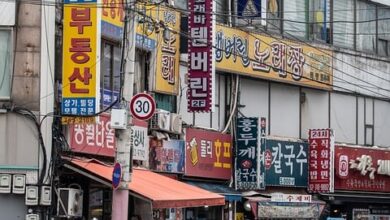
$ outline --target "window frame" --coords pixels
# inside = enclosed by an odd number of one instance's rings
[[[9,79],[8,84],[9,82],[9,88],[8,95],[4,95],[4,97],[0,92],[0,101],[7,101],[11,99],[12,91],[13,72],[14,68],[15,45],[14,44],[14,30],[12,27],[4,26],[0,26],[0,31],[5,31],[9,32],[9,40],[8,45],[10,45],[9,52],[8,60],[9,66]]]

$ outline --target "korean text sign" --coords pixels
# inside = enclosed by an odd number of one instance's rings
[[[265,188],[264,175],[264,166],[261,162],[262,154],[261,150],[259,146],[259,118],[238,118],[237,123],[236,156],[236,167],[235,171],[236,179],[236,188],[242,190],[250,190],[263,189]]]
[[[75,124],[69,125],[70,140],[70,144],[72,151],[89,154],[105,156],[114,157],[115,153],[115,143],[116,145],[115,136],[115,130],[110,127],[110,115],[100,115],[98,123],[88,124]]]
[[[180,47],[180,33],[177,32],[180,30],[180,21],[181,16],[180,12],[164,7],[160,6],[140,4],[136,5],[137,10],[143,12],[137,16],[136,43],[137,47],[141,48],[148,51],[155,52],[155,57],[151,58],[156,60],[153,64],[152,68],[155,68],[155,81],[154,90],[161,93],[168,94],[177,95],[179,90]],[[170,29],[175,31],[172,31],[165,32],[169,34],[165,35],[163,30],[157,33],[156,34],[153,23],[157,21],[162,22]]]
[[[65,0],[64,5],[63,38],[63,63],[62,88],[62,114],[71,115],[93,115],[97,111],[98,105],[96,95],[99,91],[100,70],[97,57],[100,55],[100,9],[96,4],[96,0],[79,0],[74,2],[69,0]]]
[[[333,164],[334,144],[333,131],[330,129],[309,129],[309,172],[308,191],[314,193],[320,193],[333,192]]]
[[[188,40],[188,59],[189,63],[188,78],[188,86],[187,95],[188,103],[187,110],[190,112],[208,112],[212,111],[214,70],[213,47],[213,34],[215,21],[213,22],[213,0],[189,0],[188,3],[189,14],[188,23],[190,36]]]
[[[308,147],[307,143],[267,139],[266,142],[266,147],[264,155],[266,174],[266,185],[285,186],[306,187],[308,174],[307,175],[308,163]]]
[[[343,146],[335,146],[335,181],[334,185],[335,189],[340,190],[372,191],[381,192],[390,192],[390,151],[388,150],[368,148]]]
[[[136,160],[148,161],[149,151],[149,142],[148,129],[147,127],[139,126],[132,126],[131,129],[132,151],[133,149],[133,159]]]
[[[232,166],[232,139],[231,135],[223,134],[219,132],[209,131],[198,129],[189,128],[186,130],[185,169],[185,175],[190,176],[202,177],[218,179],[224,179],[226,180],[231,178]]]
[[[101,23],[102,31],[101,31],[103,36],[116,40],[120,40],[122,39],[123,31],[124,19],[125,15],[124,12],[124,8],[125,2],[122,0],[103,0],[102,16]]]
[[[149,163],[150,169],[157,171],[163,172],[178,173],[184,173],[184,154],[185,141],[181,140],[168,140],[170,141],[153,139],[150,142],[150,150]]]
[[[332,57],[332,51],[322,52],[307,46],[302,45],[297,42],[293,42],[284,40],[280,40],[256,34],[252,34],[232,28],[218,25],[216,29],[215,56],[217,70],[250,76],[306,86],[323,89],[331,89],[333,84]]]
[[[62,95],[62,114],[73,115],[94,115],[98,106],[96,96],[100,79],[99,72],[99,65],[96,65],[100,46],[100,37],[98,19],[98,11],[101,11],[96,5],[96,1],[79,0],[73,4],[68,0],[64,1],[64,13],[63,52]]]

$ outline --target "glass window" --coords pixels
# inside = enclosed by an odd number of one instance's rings
[[[273,32],[277,33],[281,33],[281,29],[282,13],[281,0],[268,0],[267,3],[267,30]]]
[[[330,26],[330,0],[313,0],[311,1],[310,2],[309,17],[311,24],[311,39],[322,41],[328,43],[330,42],[329,32]]]
[[[337,46],[349,48],[353,48],[354,46],[354,8],[354,0],[334,0],[333,3],[333,40],[333,44]]]
[[[389,56],[390,54],[390,21],[389,23],[390,15],[390,9],[378,8],[378,51],[379,55],[385,56]]]
[[[10,91],[11,85],[10,87],[11,82],[10,81],[12,63],[12,54],[11,35],[11,31],[2,29],[0,29],[0,99],[9,99],[10,97]]]
[[[284,24],[283,28],[285,33],[287,34],[286,37],[290,37],[290,35],[302,38],[306,38],[307,34],[306,32],[307,30],[307,15],[307,8],[308,8],[305,0],[294,0],[292,1],[285,1],[284,4]]]
[[[101,103],[103,108],[105,108],[115,101],[119,97],[120,83],[120,68],[121,50],[119,46],[103,41],[102,50],[101,74],[101,96],[102,98]],[[115,106],[119,106],[118,102]]]
[[[356,49],[360,51],[375,52],[376,50],[376,20],[375,22],[376,16],[376,7],[375,5],[360,1],[357,1],[357,19],[356,42]]]

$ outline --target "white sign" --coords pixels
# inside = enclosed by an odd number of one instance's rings
[[[133,159],[136,160],[148,161],[149,159],[149,143],[148,130],[146,127],[134,126],[131,129],[131,134],[133,150]]]
[[[133,116],[134,117],[140,120],[147,120],[152,117],[154,113],[156,108],[156,104],[153,97],[145,93],[139,93],[134,96],[131,100],[130,105],[130,110]]]
[[[311,203],[312,199],[311,195],[292,194],[275,193],[272,193],[271,196],[271,201],[274,202],[289,202],[306,203]]]

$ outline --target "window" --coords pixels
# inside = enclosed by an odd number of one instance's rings
[[[268,0],[267,3],[267,30],[273,32],[277,33],[281,33],[281,29],[282,13],[282,3],[281,5],[282,0]]]
[[[297,36],[295,37],[306,38],[307,36],[307,32],[306,34],[307,28],[307,21],[306,17],[307,13],[307,5],[305,0],[296,0],[292,1],[285,1],[284,4],[284,33],[287,33],[286,37]]]
[[[102,96],[101,105],[104,109],[105,108],[115,101],[119,97],[120,85],[120,68],[121,50],[119,46],[105,41],[103,41],[102,46],[102,52],[101,75],[101,98]],[[115,106],[119,106],[118,102]]]
[[[389,23],[390,15],[390,9],[386,9],[380,8],[378,6],[378,54],[382,56],[389,56],[390,54],[390,21]]]
[[[334,0],[333,5],[333,43],[336,47],[337,46],[349,48],[354,48],[354,0]]]
[[[10,97],[10,92],[11,84],[10,80],[12,64],[12,56],[11,31],[9,30],[4,29],[0,29],[0,99],[9,99]]]
[[[360,1],[358,1],[356,10],[357,14],[356,39],[356,49],[360,51],[375,52],[376,50],[376,7],[375,5]]]
[[[330,27],[330,0],[312,0],[308,2],[310,2],[309,13],[309,17],[311,26],[310,28],[311,34],[310,39],[330,43],[329,31]]]

